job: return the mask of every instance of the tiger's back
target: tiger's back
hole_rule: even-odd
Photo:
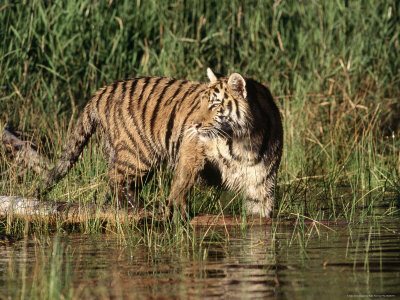
[[[86,105],[63,151],[62,156],[56,166],[49,175],[46,186],[50,187],[59,181],[66,174],[76,161],[86,144],[87,140],[98,126],[103,134],[104,148],[108,162],[110,181],[112,186],[125,182],[128,176],[130,180],[136,180],[137,176],[144,176],[153,167],[164,161],[173,166],[180,147],[181,140],[185,127],[193,113],[199,107],[199,102],[195,100],[206,87],[206,83],[202,83],[163,77],[145,77],[115,82],[98,90]]]
[[[88,105],[98,112],[100,126],[103,132],[105,147],[108,154],[110,169],[113,173],[117,172],[118,176],[135,173],[139,176],[144,175],[152,167],[164,160],[173,166],[180,147],[181,138],[188,123],[200,103],[196,100],[206,87],[206,84],[162,77],[147,77],[116,82],[97,92]]]

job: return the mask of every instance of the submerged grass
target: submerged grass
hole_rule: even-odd
[[[143,1],[54,1],[50,4],[44,1],[5,2],[0,9],[0,127],[7,126],[24,134],[24,138],[34,142],[41,153],[55,160],[81,109],[94,91],[114,80],[145,75],[159,75],[205,81],[205,68],[209,66],[225,74],[239,72],[268,84],[279,106],[284,126],[284,152],[278,181],[277,198],[274,215],[280,218],[294,218],[293,214],[319,220],[326,219],[355,222],[376,216],[375,206],[385,207],[378,215],[398,216],[400,196],[400,101],[400,60],[399,56],[400,10],[396,1],[345,2],[319,1],[303,3],[295,1],[197,1],[193,2]],[[61,181],[49,197],[60,201],[101,202],[107,191],[106,163],[100,149],[100,136],[92,139],[67,178]],[[191,240],[194,233],[187,223],[178,228],[169,223],[163,225],[164,234],[157,234],[158,225],[152,223],[140,228],[133,224],[119,224],[109,227],[95,220],[69,229],[92,233],[103,231],[118,233],[122,238],[137,233],[136,244],[175,246],[181,240]],[[0,195],[32,195],[41,181],[39,177],[17,165],[1,150],[0,175]],[[242,214],[240,196],[197,186],[190,197],[193,213]],[[141,192],[147,206],[152,209],[168,195],[171,173],[158,171]],[[26,224],[19,221],[1,220],[0,231],[20,235],[27,233],[47,233],[52,230],[47,224]],[[60,223],[57,230],[66,229]]]
[[[8,295],[13,298],[28,299],[72,299],[74,295],[74,291],[72,288],[71,263],[70,259],[72,250],[65,247],[61,242],[58,235],[52,241],[40,240],[34,240],[35,245],[29,244],[27,240],[22,243],[21,250],[16,257],[12,255],[7,269],[8,275],[6,282],[3,282],[3,290],[1,295]],[[33,258],[37,264],[30,265],[29,263]]]

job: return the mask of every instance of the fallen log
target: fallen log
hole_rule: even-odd
[[[0,217],[10,216],[25,219],[32,221],[36,219],[47,219],[49,223],[54,223],[58,221],[74,224],[92,220],[99,220],[103,222],[112,223],[138,222],[150,216],[150,212],[125,209],[117,209],[111,206],[92,204],[81,204],[70,202],[41,201],[34,197],[6,196],[0,196]]]
[[[18,239],[16,239],[10,235],[4,234],[0,234],[0,245],[9,245],[15,242]]]
[[[109,224],[135,223],[137,224],[146,220],[157,222],[165,222],[164,216],[159,213],[153,215],[153,210],[118,209],[112,206],[89,203],[84,204],[65,202],[41,201],[34,197],[6,196],[0,196],[0,217],[14,217],[28,221],[45,220],[50,224],[55,224],[60,222],[66,224],[77,224],[95,220]],[[193,217],[190,221],[191,226],[226,226],[259,225],[269,225],[273,224],[286,225],[294,225],[299,222],[303,222],[309,225],[321,225],[329,229],[326,225],[347,225],[348,223],[344,221],[334,221],[324,220],[318,221],[306,218],[290,220],[284,219],[276,219],[247,216],[232,215],[218,214],[220,215],[200,214]]]
[[[0,196],[0,217],[5,217],[9,216],[30,221],[46,219],[51,225],[58,222],[74,224],[86,222],[90,220],[96,220],[110,224],[124,223],[129,222],[138,223],[148,219],[158,222],[163,222],[164,218],[162,214],[153,215],[153,211],[141,209],[142,210],[126,209],[117,209],[111,206],[92,204],[91,203],[83,204],[64,202],[41,201],[34,197],[6,196]],[[194,226],[236,226],[245,224],[252,225],[270,225],[273,220],[266,218],[243,217],[228,215],[216,215],[202,214],[191,219],[190,224]]]
[[[32,147],[32,143],[25,141],[20,140],[15,134],[8,130],[4,128],[2,135],[2,143],[5,147],[6,151],[11,153],[15,158],[16,163],[21,164],[28,168],[33,169],[37,173],[42,176],[53,167],[50,161],[46,157],[39,155],[37,151]]]
[[[191,220],[190,224],[194,226],[239,226],[244,224],[251,225],[270,225],[273,223],[273,219],[269,218],[264,218],[248,216],[245,217],[236,215],[237,216],[221,214],[217,215],[203,214],[199,214]]]

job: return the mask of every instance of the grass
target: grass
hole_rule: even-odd
[[[93,92],[114,80],[145,75],[159,75],[205,81],[205,69],[209,66],[225,74],[239,72],[269,85],[281,112],[284,128],[284,150],[278,182],[277,199],[274,215],[280,218],[293,218],[292,213],[314,219],[342,219],[352,222],[375,216],[375,206],[385,204],[384,216],[398,216],[400,193],[400,101],[400,60],[399,56],[400,10],[396,1],[342,2],[252,1],[202,1],[169,3],[165,1],[85,1],[73,2],[55,1],[51,3],[37,0],[16,2],[7,1],[0,9],[0,125],[22,132],[38,146],[39,151],[55,160],[80,111]],[[106,166],[97,135],[90,142],[75,167],[51,194],[52,198],[62,201],[90,202],[105,195],[107,188]],[[0,195],[32,195],[41,180],[36,175],[13,164],[2,148]],[[241,213],[241,201],[229,201],[236,196],[198,186],[191,196],[193,211],[211,213]],[[161,171],[141,192],[149,206],[166,199],[169,188],[170,174]],[[156,239],[170,239],[167,244],[192,234],[188,226],[176,229],[168,223],[168,230],[179,234],[161,238],[150,229],[144,236],[141,229],[138,239],[150,246]],[[25,232],[50,232],[45,224],[29,225],[4,220],[0,225],[0,230],[21,235]],[[103,224],[94,221],[83,225],[77,230],[90,233],[104,231]],[[105,229],[122,235],[138,229],[131,224]]]

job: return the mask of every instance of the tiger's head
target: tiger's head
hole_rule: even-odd
[[[231,74],[228,78],[219,76],[208,67],[207,75],[210,80],[207,88],[202,94],[200,98],[200,107],[194,117],[189,129],[191,135],[197,135],[201,141],[207,141],[219,137],[223,138],[236,137],[247,135],[251,127],[251,111],[248,103],[246,87],[246,81],[240,74],[236,73]]]

